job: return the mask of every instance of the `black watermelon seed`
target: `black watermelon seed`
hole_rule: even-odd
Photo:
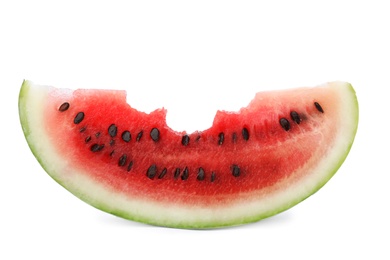
[[[181,172],[180,168],[176,168],[174,174],[174,179],[178,179],[180,175],[180,170]]]
[[[237,139],[237,134],[235,131],[232,136],[232,139],[233,143],[236,143]]]
[[[61,112],[63,112],[69,109],[70,105],[68,102],[64,102],[59,108],[58,110]]]
[[[231,169],[232,171],[233,176],[236,177],[240,176],[240,169],[238,165],[232,165]]]
[[[248,129],[244,127],[242,130],[242,134],[243,138],[245,141],[249,140],[249,133]]]
[[[127,171],[130,171],[132,169],[133,165],[133,161],[130,161],[130,162],[127,167]]]
[[[298,124],[300,124],[301,120],[301,119],[299,115],[296,111],[291,111],[290,116],[293,121]]]
[[[187,146],[189,144],[190,138],[188,135],[184,135],[182,138],[182,142],[181,140],[182,145]]]
[[[136,140],[137,142],[140,141],[141,138],[143,134],[143,133],[142,129],[137,135]]]
[[[218,138],[218,144],[221,145],[223,144],[224,140],[224,134],[222,131],[221,134],[220,132],[218,136],[219,140]]]
[[[285,118],[281,118],[279,122],[280,122],[280,124],[285,131],[289,131],[290,129],[290,125],[289,121]]]
[[[85,143],[87,143],[91,140],[91,136],[87,136],[85,139]]]
[[[108,129],[108,132],[111,137],[115,137],[117,134],[117,126],[115,124],[111,124]]]
[[[84,115],[85,116],[83,112],[79,112],[79,114],[78,112],[74,119],[74,123],[77,124],[82,123],[80,122],[84,119]]]
[[[114,146],[115,144],[115,140],[113,139],[111,139],[109,143],[110,146]]]
[[[197,180],[201,181],[205,179],[205,173],[203,168],[201,167],[198,169]]]
[[[112,157],[114,155],[115,151],[116,150],[112,150],[110,153],[110,157]]]
[[[164,168],[158,177],[158,179],[162,179],[166,174],[167,172],[167,168]]]
[[[314,102],[314,104],[316,108],[319,112],[324,113],[324,111],[322,107],[318,102]]]
[[[98,138],[99,137],[101,133],[100,132],[96,132],[98,133],[95,133],[95,137]]]
[[[92,145],[90,149],[92,152],[96,152],[100,151],[104,148],[104,144],[100,144],[100,145],[95,143],[95,144]]]
[[[153,179],[155,176],[157,172],[157,168],[155,164],[151,165],[148,169],[146,174],[148,178]]]
[[[159,140],[160,134],[159,130],[157,128],[153,128],[150,132],[150,136],[154,142],[157,142]]]
[[[216,177],[216,176],[215,172],[212,172],[211,174],[210,181],[213,182],[214,182],[214,181]]]
[[[118,162],[118,166],[124,166],[126,164],[127,160],[127,156],[128,155],[124,154],[119,158]]]
[[[80,134],[81,133],[86,131],[87,127],[85,126],[81,128],[80,128],[79,132],[80,130]]]
[[[189,176],[189,172],[187,167],[184,168],[186,169],[184,169],[182,174],[181,177],[182,180],[187,180]]]
[[[126,130],[126,131],[123,132],[121,136],[122,138],[125,142],[129,142],[131,139],[131,134],[130,132]]]
[[[201,136],[199,133],[195,140],[197,142],[200,140]]]

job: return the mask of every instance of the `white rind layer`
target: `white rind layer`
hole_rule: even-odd
[[[358,105],[355,93],[351,85],[344,82],[333,82],[322,86],[336,91],[341,101],[338,111],[338,125],[333,144],[328,147],[328,151],[324,157],[317,161],[315,165],[309,164],[299,170],[304,171],[312,172],[297,182],[285,183],[282,188],[273,193],[263,196],[258,200],[254,198],[225,206],[206,208],[194,205],[169,205],[154,201],[130,198],[122,194],[109,190],[101,184],[90,178],[74,165],[68,163],[55,149],[55,143],[51,142],[43,126],[44,104],[52,87],[34,85],[31,81],[24,81],[19,95],[19,110],[21,123],[28,143],[33,153],[47,173],[60,184],[81,199],[95,207],[107,212],[129,219],[156,225],[186,228],[210,228],[241,224],[255,221],[281,212],[295,205],[311,195],[319,189],[334,175],[345,159],[351,147],[357,130],[358,120]],[[62,94],[66,95],[67,91],[65,89]]]

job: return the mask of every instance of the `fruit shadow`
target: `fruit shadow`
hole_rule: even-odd
[[[240,229],[249,229],[266,227],[268,228],[274,226],[278,226],[287,224],[292,221],[293,217],[291,212],[286,211],[270,217],[254,222],[239,225],[222,227],[214,228],[196,229],[186,228],[176,228],[147,224],[125,219],[112,215],[106,214],[100,216],[99,221],[103,222],[110,225],[122,227],[141,228],[166,229],[173,230],[182,230],[199,231],[199,232],[203,231],[207,231],[212,232],[229,230]]]

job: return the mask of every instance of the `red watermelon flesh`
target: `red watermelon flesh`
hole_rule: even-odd
[[[55,180],[77,196],[94,206],[103,210],[126,218],[157,225],[177,227],[202,228],[241,224],[270,216],[287,209],[311,195],[326,183],[337,170],[347,155],[355,136],[358,120],[358,107],[355,93],[350,84],[342,82],[331,82],[317,87],[258,93],[249,105],[237,112],[218,111],[211,128],[191,133],[173,131],[166,123],[166,109],[157,109],[149,114],[139,111],[127,104],[125,91],[107,90],[72,90],[38,86],[26,80],[22,86],[19,103],[21,123],[31,149],[44,168]]]

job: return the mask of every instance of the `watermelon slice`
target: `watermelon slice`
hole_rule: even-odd
[[[29,81],[24,81],[20,91],[19,102],[20,121],[27,141],[33,153],[42,166],[53,179],[79,198],[97,208],[121,217],[155,225],[185,228],[212,228],[253,222],[279,213],[297,204],[317,191],[333,176],[345,159],[352,145],[358,126],[358,104],[354,89],[349,83],[333,82],[319,86],[258,93],[249,105],[237,112],[218,111],[211,128],[191,133],[173,131],[166,123],[166,110],[158,109],[148,114],[138,111],[126,103],[126,91],[108,90],[73,90],[35,85]]]

